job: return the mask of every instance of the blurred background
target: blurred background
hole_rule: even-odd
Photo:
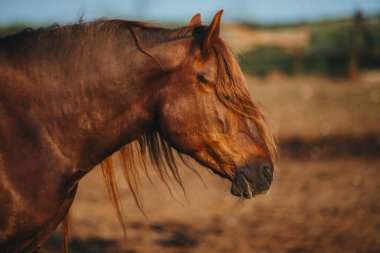
[[[12,1],[0,0],[0,36],[5,36],[29,27],[36,28],[54,23],[64,24],[73,23],[82,18],[86,21],[104,17],[151,21],[168,27],[184,26],[194,14],[200,12],[206,25],[219,9],[224,9],[222,35],[236,53],[248,81],[249,88],[255,100],[263,108],[278,139],[280,147],[280,157],[273,186],[268,194],[249,201],[238,200],[229,194],[230,183],[197,166],[201,179],[185,168],[182,173],[187,198],[178,185],[171,184],[172,195],[152,172],[154,184],[143,178],[142,183],[145,217],[136,207],[125,183],[121,181],[119,185],[127,220],[127,239],[123,240],[123,234],[104,189],[98,168],[81,181],[79,193],[73,207],[72,252],[287,252],[291,253],[312,252],[380,252],[380,21],[380,0],[265,0],[221,0],[217,1],[131,0],[55,0],[24,0]],[[58,252],[60,245],[60,234],[59,230],[44,247],[41,252]]]

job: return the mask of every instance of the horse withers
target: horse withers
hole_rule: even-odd
[[[222,11],[219,11],[209,26],[202,26],[199,13],[192,19],[188,26],[176,29],[167,29],[133,21],[115,20],[102,20],[65,26],[53,26],[45,29],[29,30],[0,39],[0,252],[35,252],[46,241],[66,215],[73,201],[79,180],[100,163],[115,207],[119,209],[114,176],[110,156],[118,151],[125,178],[138,201],[138,169],[134,162],[138,161],[146,172],[145,157],[149,157],[164,181],[164,165],[170,170],[175,179],[180,182],[173,151],[190,156],[209,169],[232,182],[231,194],[245,198],[251,198],[268,190],[273,178],[273,162],[276,155],[276,146],[261,113],[250,96],[243,76],[234,56],[219,36]],[[120,209],[117,216],[122,219]]]

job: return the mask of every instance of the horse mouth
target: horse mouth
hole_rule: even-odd
[[[248,199],[252,199],[255,195],[253,184],[249,182],[247,178],[241,173],[237,173],[234,178],[232,182],[231,190],[231,194],[238,197],[242,197]]]
[[[258,181],[253,180],[252,182],[242,173],[236,173],[233,179],[231,189],[231,194],[235,196],[240,197],[247,199],[251,199],[260,194],[265,194],[269,189],[271,180],[264,180]]]

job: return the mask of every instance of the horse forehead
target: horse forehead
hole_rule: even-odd
[[[217,68],[217,60],[216,56],[211,54],[211,55],[206,58],[200,53],[196,53],[194,59],[191,63],[193,69],[200,71],[202,70],[207,71],[212,71],[216,72]]]

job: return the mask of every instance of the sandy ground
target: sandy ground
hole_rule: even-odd
[[[154,186],[145,178],[142,183],[142,188],[145,216],[137,208],[124,182],[120,181],[120,190],[127,222],[127,239],[123,240],[123,234],[102,184],[100,172],[97,168],[81,181],[79,191],[73,207],[73,234],[71,252],[140,252],[184,252],[287,252],[291,253],[310,252],[360,252],[371,253],[380,252],[380,128],[380,80],[376,76],[349,83],[344,81],[315,78],[290,78],[273,76],[265,80],[249,78],[250,88],[256,99],[271,112],[270,120],[278,135],[284,151],[277,166],[275,181],[269,193],[251,200],[239,200],[229,193],[230,183],[200,167],[196,168],[204,183],[193,173],[186,169],[180,170],[187,194],[187,201],[179,186],[172,186],[173,196],[152,172]],[[58,231],[41,251],[47,253],[59,251],[60,234]],[[297,145],[291,143],[295,138]],[[295,148],[303,152],[294,152]]]
[[[123,241],[123,235],[110,204],[105,197],[102,184],[99,183],[100,173],[94,172],[83,180],[74,208],[72,252],[380,252],[380,203],[378,199],[380,192],[380,159],[333,159],[333,160],[307,161],[283,160],[277,174],[272,190],[268,194],[252,200],[239,200],[229,195],[229,183],[201,168],[198,169],[206,186],[193,173],[182,173],[188,197],[187,202],[180,191],[175,192],[176,202],[170,195],[167,189],[160,182],[154,187],[145,179],[143,192],[146,217],[135,207],[132,197],[124,187],[120,192],[124,197],[124,206],[127,216],[127,240]],[[46,245],[47,252],[56,252],[59,247],[55,238]]]

